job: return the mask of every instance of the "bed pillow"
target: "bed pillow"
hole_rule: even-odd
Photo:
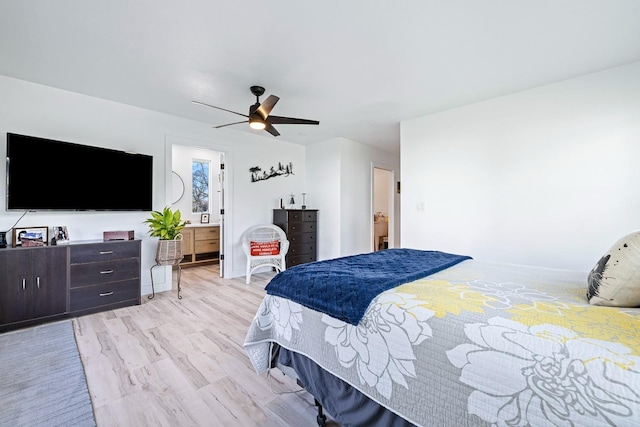
[[[620,307],[640,307],[640,231],[635,231],[618,240],[589,273],[587,298],[590,304],[594,305]]]
[[[263,242],[250,241],[250,250],[251,256],[261,256],[278,255],[280,252],[280,243],[277,239],[273,241]]]

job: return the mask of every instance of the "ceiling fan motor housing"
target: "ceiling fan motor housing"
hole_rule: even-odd
[[[251,86],[250,88],[251,92],[254,96],[259,97],[263,95],[265,91],[265,88],[260,86]]]

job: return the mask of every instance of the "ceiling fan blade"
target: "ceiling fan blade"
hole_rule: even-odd
[[[201,102],[197,101],[192,101],[192,103],[199,105],[206,106],[224,111],[226,111],[235,114],[245,117],[249,117],[247,115],[230,110],[215,106]]]
[[[279,136],[281,134],[269,123],[267,123],[265,128],[264,130],[268,132],[275,137]]]
[[[265,120],[275,105],[279,101],[279,97],[271,95],[264,100],[256,110],[256,112],[260,115],[263,120]]]
[[[244,123],[248,123],[248,120],[243,121],[237,122],[225,124],[224,125],[214,126],[214,128],[220,128],[237,124]]]
[[[298,124],[315,125],[319,125],[319,121],[287,117],[275,116],[268,116],[266,121],[271,124]]]

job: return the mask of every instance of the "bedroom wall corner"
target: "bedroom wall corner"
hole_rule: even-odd
[[[305,187],[309,193],[308,202],[309,208],[318,209],[318,229],[317,244],[319,260],[330,259],[340,256],[341,248],[340,236],[341,222],[341,194],[340,155],[340,139],[331,139],[306,146],[306,159],[307,181]]]
[[[640,62],[626,65],[407,121],[401,124],[402,240],[405,246],[467,254],[479,259],[589,271],[605,250],[622,235],[639,228],[640,204],[636,188],[640,178],[637,160],[640,156]]]
[[[399,177],[399,154],[390,153],[367,145],[344,138],[337,138],[307,146],[307,168],[308,178],[307,187],[319,194],[323,203],[320,214],[318,247],[320,260],[361,253],[370,252],[372,245],[372,178],[371,167],[372,163],[384,163],[394,169],[395,174]]]

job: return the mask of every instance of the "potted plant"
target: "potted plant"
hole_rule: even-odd
[[[151,237],[158,237],[159,239],[155,262],[159,265],[176,265],[183,259],[182,236],[180,233],[187,223],[181,219],[181,214],[179,210],[172,211],[169,207],[165,207],[162,211],[151,211],[151,217],[143,221],[148,224]]]

